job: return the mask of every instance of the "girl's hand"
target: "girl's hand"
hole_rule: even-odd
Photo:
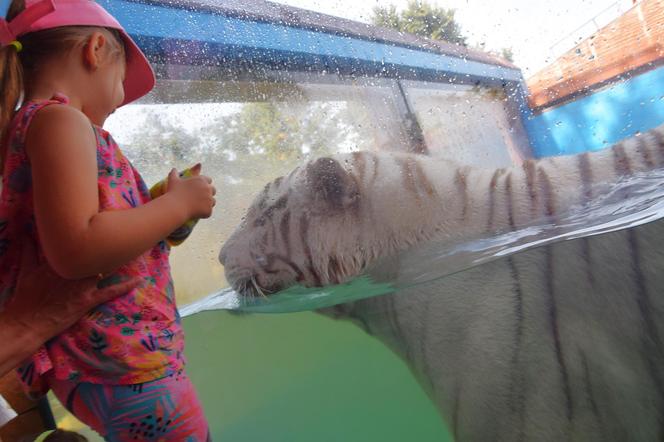
[[[212,184],[212,180],[206,176],[200,175],[201,166],[200,163],[191,168],[193,176],[186,178],[181,178],[176,169],[172,169],[167,178],[167,193],[171,194],[181,202],[187,211],[188,219],[192,219],[207,218],[211,216],[213,208],[216,202],[214,198],[216,190]]]

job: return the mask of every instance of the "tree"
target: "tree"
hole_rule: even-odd
[[[396,7],[393,5],[385,7],[375,6],[373,9],[373,15],[371,18],[372,23],[377,26],[394,29],[401,30],[401,17],[397,11]]]
[[[145,121],[141,131],[133,135],[128,143],[123,144],[123,150],[132,162],[148,181],[153,181],[163,178],[155,173],[158,165],[165,170],[157,170],[162,175],[167,172],[169,167],[181,168],[193,165],[197,161],[195,153],[200,142],[200,135],[187,132],[182,126],[174,124],[160,112],[148,111],[145,116]],[[154,170],[155,174],[150,172]]]
[[[245,161],[255,164],[259,161],[262,169],[269,169],[273,167],[283,172],[284,166],[291,167],[300,162],[307,156],[317,156],[335,152],[348,136],[345,120],[331,102],[291,102],[267,101],[244,103],[238,111],[221,117],[203,129],[211,144],[224,152],[238,164]]]
[[[461,26],[455,19],[455,10],[434,6],[426,1],[410,0],[405,10],[398,12],[394,4],[386,7],[378,6],[374,7],[371,19],[372,23],[378,26],[386,27],[427,38],[444,41],[466,46],[466,39],[462,34]]]
[[[511,47],[509,48],[503,48],[500,55],[507,60],[511,62],[513,62],[513,51]]]

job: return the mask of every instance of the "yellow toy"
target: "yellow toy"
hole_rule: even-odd
[[[191,219],[171,233],[166,240],[170,246],[176,246],[181,244],[191,233],[198,220],[199,219]],[[154,199],[164,194],[167,189],[167,178],[158,182],[151,187],[149,191],[152,199]],[[194,176],[192,169],[196,166],[185,169],[178,174],[182,178],[186,178]]]

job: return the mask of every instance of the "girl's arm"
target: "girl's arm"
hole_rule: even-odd
[[[214,203],[214,190],[209,179],[201,176],[179,181],[173,170],[169,178],[167,193],[145,205],[133,209],[99,212],[96,140],[89,121],[80,111],[68,106],[49,106],[38,112],[30,126],[26,141],[26,150],[31,161],[36,222],[44,252],[53,268],[64,277],[75,279],[110,272],[145,252],[189,219],[209,217]]]

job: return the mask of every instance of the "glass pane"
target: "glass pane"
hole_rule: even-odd
[[[664,26],[661,0],[623,0],[467,2],[410,2],[203,0],[197,2],[100,0],[145,51],[159,77],[156,89],[137,103],[120,108],[105,125],[149,184],[164,179],[173,167],[181,171],[200,161],[217,188],[217,207],[211,219],[200,221],[187,241],[171,251],[172,272],[187,334],[188,371],[203,401],[214,439],[241,441],[413,441],[519,439],[591,440],[598,435],[634,440],[661,433],[664,348],[660,339],[664,305],[658,296],[664,286],[664,126]],[[58,424],[94,436],[51,398]],[[220,263],[220,248],[228,243],[226,262]]]
[[[217,188],[217,207],[212,218],[199,222],[191,236],[170,254],[178,304],[183,307],[227,286],[218,258],[220,247],[240,222],[254,197],[268,183],[311,158],[343,152],[388,150],[408,151],[411,143],[395,100],[395,82],[381,79],[347,81],[335,76],[315,76],[315,82],[305,76],[284,76],[284,82],[196,82],[161,82],[146,103],[121,107],[108,121],[106,126],[149,184],[164,178],[172,166],[181,170],[200,161]],[[449,436],[437,413],[400,360],[353,325],[330,321],[319,314],[307,313],[276,316],[233,316],[219,311],[186,318],[188,372],[196,384],[215,438],[243,441],[268,440],[309,441],[333,420],[342,419],[347,423],[325,433],[344,440],[403,440],[414,435],[419,440],[440,440]],[[77,429],[94,440],[98,439],[52,398],[56,418],[62,426]],[[170,104],[156,103],[167,98]]]
[[[460,164],[482,167],[504,167],[519,164],[530,155],[530,147],[521,123],[520,115],[504,90],[500,88],[479,87],[459,85],[442,85],[418,82],[405,82],[407,98],[422,129],[428,152],[431,156],[455,161]]]
[[[218,102],[134,105],[119,109],[108,122],[108,128],[143,175],[147,182],[155,182],[165,177],[172,166],[181,170],[200,161],[203,165],[203,172],[213,179],[218,190],[219,206],[212,219],[200,223],[184,247],[174,247],[171,258],[179,305],[185,305],[223,287],[223,274],[218,262],[219,247],[239,223],[251,200],[268,182],[287,173],[309,158],[343,152],[384,149],[405,150],[407,142],[394,104],[390,82],[375,81],[373,85],[292,83],[278,84],[219,83],[210,93]],[[247,101],[236,101],[239,96]],[[168,83],[160,88],[171,87]]]

